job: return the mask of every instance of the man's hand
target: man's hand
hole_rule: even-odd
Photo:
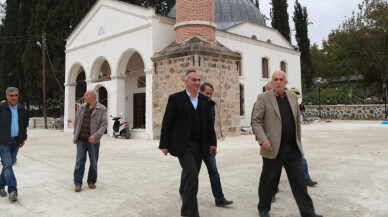
[[[75,138],[73,138],[73,144],[76,144]]]
[[[20,145],[19,148],[23,147],[25,143],[25,139]]]
[[[164,153],[162,154],[167,155],[168,153],[168,149],[159,149]]]
[[[94,144],[96,140],[94,136],[93,135],[88,138],[88,142]]]
[[[210,153],[214,153],[215,156],[217,153],[217,146],[210,146]]]
[[[271,144],[270,146],[270,142],[271,141],[268,140],[264,141],[261,145],[263,149],[270,151],[272,151]]]

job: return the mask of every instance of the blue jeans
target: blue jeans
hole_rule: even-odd
[[[97,179],[97,165],[99,153],[99,149],[100,143],[92,144],[86,141],[81,140],[77,140],[77,153],[76,164],[74,172],[74,184],[77,185],[82,186],[82,181],[84,174],[86,159],[86,153],[87,151],[89,155],[90,165],[89,169],[87,182],[88,184],[92,183],[96,183]]]
[[[222,191],[222,188],[218,171],[216,163],[216,159],[214,154],[210,152],[210,148],[209,151],[202,156],[204,162],[207,168],[210,180],[212,192],[216,202],[218,202],[224,199],[224,195]],[[182,170],[181,178],[181,182],[179,190],[180,194],[183,194],[183,187],[184,173]]]
[[[14,174],[12,166],[16,160],[16,157],[19,149],[19,145],[17,140],[13,140],[15,141],[11,141],[8,145],[0,145],[0,151],[1,161],[3,166],[0,177],[0,188],[4,188],[6,184],[8,187],[8,192],[16,191],[17,193],[17,183],[16,178]]]
[[[304,175],[305,179],[310,179],[310,176],[309,175],[307,162],[304,156],[304,154],[302,145],[301,143],[302,153],[302,160],[304,172]]]

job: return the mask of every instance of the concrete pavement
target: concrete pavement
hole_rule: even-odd
[[[114,216],[169,217],[180,216],[181,201],[178,191],[181,170],[177,158],[163,155],[158,149],[158,141],[113,139],[104,135],[100,149],[99,169],[97,188],[92,190],[87,187],[85,173],[83,189],[78,193],[74,193],[73,174],[76,150],[72,142],[72,134],[50,130],[33,129],[28,131],[29,137],[24,147],[18,153],[18,163],[13,167],[18,181],[19,201],[12,203],[7,198],[0,198],[0,216]],[[388,193],[388,139],[388,125],[381,125],[381,121],[334,121],[329,123],[325,122],[316,122],[302,126],[303,147],[308,163],[311,177],[320,183],[316,187],[308,189],[318,214],[331,217],[340,217],[369,216],[380,217],[388,215]],[[215,206],[205,165],[202,164],[198,197],[200,214],[206,217],[220,216],[233,217],[249,217],[258,216],[257,209],[258,198],[257,191],[262,164],[258,145],[252,135],[229,138],[219,142],[217,162],[225,197],[235,203],[226,209]],[[272,204],[271,216],[292,217],[300,216],[289,186],[285,171],[283,171],[276,202]]]

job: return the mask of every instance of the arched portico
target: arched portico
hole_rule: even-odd
[[[111,80],[111,74],[112,76],[111,69],[111,65],[107,59],[105,57],[101,56],[97,58],[96,59],[92,65],[90,73],[90,77],[91,82],[100,82],[107,81]]]
[[[125,81],[124,110],[123,112],[125,121],[129,122],[131,128],[135,128],[133,135],[136,139],[136,134],[138,133],[140,137],[144,138],[146,125],[146,114],[147,110],[146,101],[147,94],[146,93],[146,83],[147,77],[145,71],[145,64],[141,53],[134,49],[129,49],[124,52],[119,61],[116,74],[120,76],[121,75],[125,75]]]
[[[81,86],[86,87],[85,81],[84,78],[86,77],[86,73],[82,64],[78,62],[76,62],[71,66],[69,72],[66,74],[68,75],[66,79],[65,88],[65,108],[64,121],[65,119],[64,127],[66,131],[69,128],[73,128],[74,121],[76,110],[77,105],[76,104],[76,100],[79,100],[77,99],[84,94],[80,92],[87,90],[85,89],[87,88],[78,88]],[[78,98],[77,97],[78,94]]]

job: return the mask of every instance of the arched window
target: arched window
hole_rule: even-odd
[[[239,86],[240,88],[240,116],[244,116],[245,115],[244,100],[244,87],[241,83]]]
[[[268,62],[269,62],[267,58],[262,58],[262,77],[265,78],[269,78],[269,74],[268,71],[269,73]]]
[[[281,61],[280,66],[281,70],[286,73],[287,73],[286,68],[286,63],[283,61]]]

